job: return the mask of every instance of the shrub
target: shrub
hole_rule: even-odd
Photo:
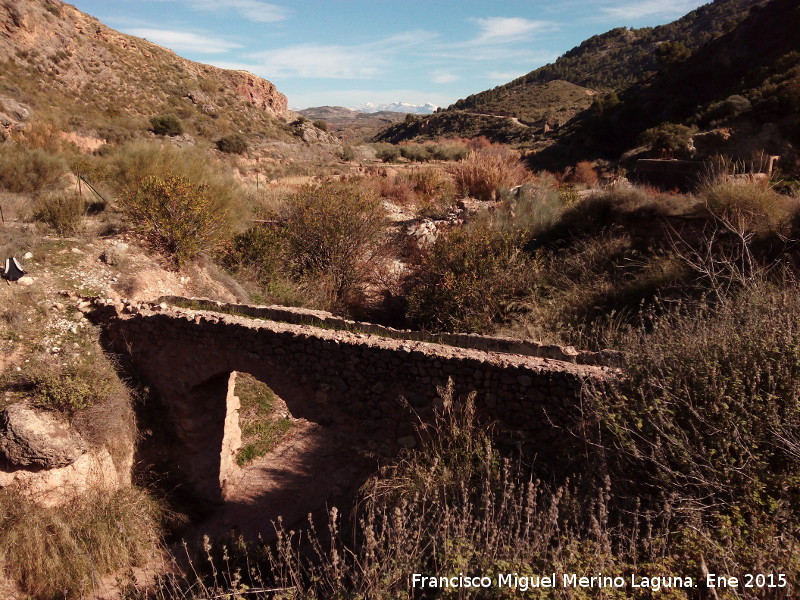
[[[150,119],[151,131],[157,135],[162,135],[171,137],[183,134],[183,126],[179,118],[172,114],[165,114],[151,117]]]
[[[723,177],[705,184],[698,192],[699,197],[704,200],[707,208],[711,214],[726,221],[734,227],[746,231],[775,231],[786,225],[790,217],[797,212],[794,199],[777,193],[765,182],[748,180],[745,175],[744,179],[727,178]]]
[[[289,267],[296,278],[314,282],[327,291],[328,300],[332,306],[341,307],[366,281],[374,269],[384,232],[385,212],[379,198],[372,190],[357,183],[334,182],[315,187],[305,187],[289,199],[282,233],[287,245]]]
[[[413,162],[426,162],[431,160],[433,147],[429,145],[417,144],[410,144],[408,145],[404,145],[400,147],[400,152],[401,156]]]
[[[521,163],[515,153],[504,149],[496,150],[491,149],[479,152],[472,151],[467,158],[452,167],[451,171],[459,194],[487,201],[497,199],[501,190],[511,188],[524,182],[531,174]]]
[[[340,155],[341,160],[348,162],[355,160],[355,152],[352,146],[344,145],[341,150]]]
[[[646,145],[655,150],[661,150],[671,152],[679,152],[686,151],[696,130],[690,127],[681,124],[669,123],[664,123],[644,131],[640,136],[639,140],[641,144]]]
[[[242,188],[238,181],[224,172],[224,166],[218,160],[197,148],[179,148],[167,143],[138,141],[123,145],[107,158],[108,165],[105,170],[105,177],[124,195],[139,186],[149,177],[156,177],[163,180],[176,176],[183,177],[194,186],[204,186],[212,202],[211,211],[219,217],[225,217],[225,228],[232,230],[236,224],[244,221],[247,215],[243,200]]]
[[[585,185],[591,187],[597,185],[598,181],[598,176],[590,161],[582,161],[576,164],[571,178],[574,183]]]
[[[396,162],[400,155],[400,149],[394,145],[388,144],[384,144],[379,147],[376,151],[376,157],[380,160],[385,163],[392,162]]]
[[[440,237],[422,260],[408,294],[408,318],[417,325],[435,331],[486,331],[498,320],[506,317],[509,303],[524,293],[528,261],[521,249],[521,239],[516,235],[497,231],[480,222],[471,228],[457,228]]]
[[[67,171],[67,165],[61,157],[38,148],[30,149],[18,143],[3,143],[0,147],[0,187],[15,193],[35,193],[50,187],[56,187]]]
[[[316,120],[312,122],[314,126],[319,129],[326,132],[328,131],[328,126],[326,122],[322,120]]]
[[[248,149],[248,144],[245,138],[241,134],[233,133],[235,134],[228,135],[221,138],[215,143],[218,150],[225,153],[240,154],[244,154]]]
[[[179,268],[205,250],[212,251],[229,235],[230,231],[226,207],[214,202],[207,185],[193,183],[183,176],[172,176],[165,178],[151,176],[144,180],[140,185],[127,189],[120,198],[121,207],[130,218],[136,228],[154,248],[166,254],[175,267]]]
[[[48,225],[61,235],[71,235],[78,232],[82,223],[82,218],[85,213],[85,205],[83,200],[77,193],[51,193],[41,198],[39,202],[39,208],[35,215],[35,219]]]
[[[710,528],[724,516],[733,520],[780,522],[780,513],[797,515],[800,477],[797,460],[800,438],[800,358],[799,295],[796,283],[771,284],[753,277],[745,287],[718,299],[716,305],[703,304],[695,309],[645,313],[641,325],[616,337],[628,356],[627,376],[605,392],[593,395],[606,433],[612,434],[605,446],[613,448],[613,467],[619,475],[641,473],[637,483],[669,491],[694,510]],[[733,546],[724,534],[714,536],[729,549]],[[740,539],[740,553],[747,543]]]
[[[116,406],[119,413],[123,412],[123,407],[119,407],[119,403],[127,403],[129,399],[128,391],[119,379],[113,367],[104,355],[97,356],[90,353],[84,361],[61,365],[46,359],[34,360],[24,374],[23,380],[29,389],[33,404],[43,409],[59,411],[71,415],[88,408],[104,403]]]

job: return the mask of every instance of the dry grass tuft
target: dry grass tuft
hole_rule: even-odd
[[[498,199],[501,191],[521,184],[527,180],[532,178],[532,174],[522,164],[517,153],[504,148],[492,148],[481,151],[473,151],[462,161],[451,168],[457,191],[463,196],[468,196],[487,201]]]
[[[5,492],[0,492],[0,562],[6,574],[26,593],[40,600],[79,598],[89,594],[101,578],[122,569],[142,565],[152,558],[159,547],[161,507],[141,490],[131,488],[111,494],[97,492],[89,494],[65,506],[54,508],[43,508]]]

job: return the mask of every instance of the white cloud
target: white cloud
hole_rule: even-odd
[[[252,54],[247,57],[255,61],[259,70],[270,74],[270,77],[292,77],[346,79],[364,79],[375,75],[386,62],[382,56],[367,52],[357,47],[329,45],[299,44]]]
[[[442,70],[437,70],[430,73],[430,80],[435,83],[441,84],[445,84],[454,82],[459,80],[461,78],[454,73]]]
[[[396,34],[386,38],[364,44],[346,45],[296,44],[249,54],[244,57],[250,63],[239,67],[269,78],[292,77],[342,79],[368,79],[387,69],[413,48],[434,39],[438,35],[421,29]]]
[[[470,19],[479,25],[479,35],[468,43],[473,45],[500,44],[514,42],[529,38],[532,33],[553,29],[553,24],[547,21],[531,20],[519,17],[490,17]]]
[[[149,28],[132,28],[125,30],[132,35],[145,38],[150,41],[178,52],[191,52],[213,54],[223,53],[243,47],[239,44],[221,40],[190,32]]]
[[[667,2],[660,0],[646,0],[638,2],[629,2],[612,6],[600,7],[600,12],[605,16],[615,20],[629,22],[645,18],[669,18],[682,16],[699,6],[697,0],[674,0]]]
[[[486,74],[487,78],[494,82],[506,83],[514,80],[521,76],[526,74],[531,71],[522,72],[516,71],[491,71]]]
[[[271,23],[286,20],[290,14],[288,10],[280,6],[258,0],[187,0],[187,3],[193,8],[201,10],[213,10],[217,11],[228,10],[234,10],[247,19],[251,21],[263,23]]]

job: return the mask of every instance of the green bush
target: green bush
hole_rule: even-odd
[[[75,365],[59,366],[43,361],[33,363],[25,375],[25,380],[31,388],[31,397],[34,404],[41,408],[71,414],[106,400],[111,396],[120,392],[119,383],[113,376],[113,372],[105,369],[99,370],[87,365]]]
[[[157,135],[162,135],[172,137],[183,134],[183,126],[179,118],[172,114],[165,114],[151,117],[150,119],[151,131]]]
[[[326,132],[328,131],[328,126],[326,122],[322,120],[316,120],[312,122],[314,126],[319,129]]]
[[[168,256],[177,269],[204,251],[214,251],[231,233],[226,207],[214,202],[207,185],[191,183],[187,178],[178,175],[165,178],[153,176],[146,178],[140,185],[126,190],[119,200],[121,207],[130,219],[137,230],[154,248]]]
[[[520,236],[495,230],[485,224],[479,223],[469,228],[457,228],[441,236],[423,258],[409,291],[407,317],[416,325],[435,331],[487,331],[497,322],[508,315],[508,307],[512,300],[525,293],[526,274],[529,269],[528,259],[521,249]]]
[[[244,154],[248,149],[248,145],[246,139],[240,134],[233,133],[235,134],[228,135],[221,138],[215,143],[218,150],[225,153],[238,154]]]
[[[388,144],[382,144],[376,151],[376,157],[380,160],[385,163],[396,162],[400,155],[400,149],[394,145]]]
[[[650,147],[655,150],[660,150],[672,152],[681,152],[687,150],[696,129],[681,124],[669,123],[664,123],[644,131],[640,136],[639,143]]]

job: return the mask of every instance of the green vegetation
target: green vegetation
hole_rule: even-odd
[[[11,192],[24,193],[37,193],[45,189],[56,186],[66,172],[66,164],[62,157],[39,148],[33,148],[17,143],[1,143],[0,148],[0,187]]]
[[[172,260],[175,267],[179,268],[205,251],[212,251],[221,244],[229,234],[227,208],[216,203],[204,184],[195,184],[181,176],[173,176],[166,179],[152,176],[143,181],[136,189],[127,191],[120,199],[122,208],[151,246],[166,255]]]
[[[276,397],[273,391],[265,384],[246,373],[237,373],[235,393],[241,400],[240,419],[240,426],[242,430],[242,446],[237,455],[237,463],[242,467],[249,462],[268,453],[292,427],[292,420],[288,417],[276,414]]]
[[[243,154],[247,152],[248,146],[246,139],[241,134],[230,134],[219,139],[216,143],[217,149],[224,153],[237,154]]]
[[[169,136],[172,137],[180,135],[184,132],[183,126],[180,120],[177,116],[170,114],[160,115],[151,117],[150,121],[151,131],[157,135]]]
[[[526,256],[521,250],[521,239],[511,234],[496,231],[484,224],[477,224],[469,229],[456,229],[439,239],[428,254],[423,257],[416,279],[408,294],[408,318],[416,324],[433,331],[470,331],[483,330],[502,317],[507,306],[524,291],[526,275],[529,265]]]
[[[257,226],[236,237],[225,258],[226,264],[237,271],[248,270],[255,273],[261,284],[269,289],[270,284],[297,286],[304,291],[299,297],[314,298],[317,305],[342,311],[361,301],[364,288],[380,265],[383,245],[385,214],[379,198],[371,189],[356,182],[332,182],[318,186],[307,186],[288,197],[281,213],[264,226]]]

